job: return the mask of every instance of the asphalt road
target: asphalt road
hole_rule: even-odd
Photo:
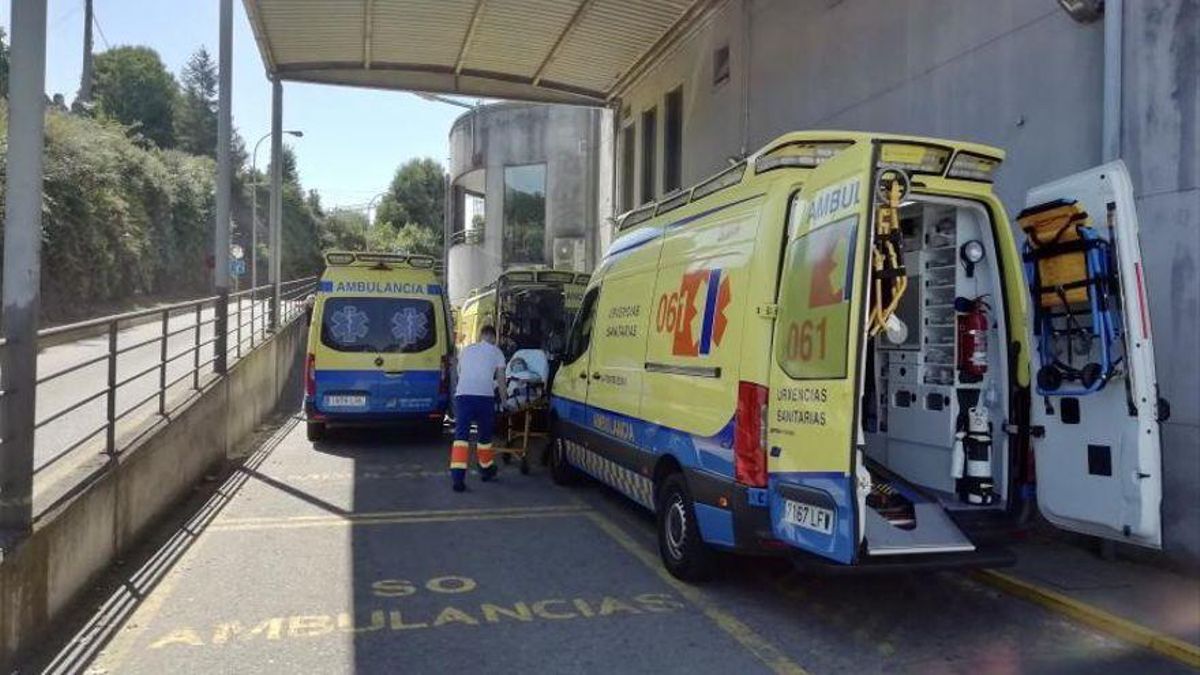
[[[842,578],[803,576],[779,559],[726,558],[717,581],[701,586],[684,585],[665,574],[657,559],[652,518],[599,485],[557,488],[536,463],[531,477],[506,467],[495,485],[471,480],[467,494],[451,493],[445,467],[448,441],[389,429],[337,433],[315,446],[305,439],[302,421],[294,416],[174,534],[140,562],[130,562],[77,634],[65,636],[50,669],[104,673],[219,672],[525,672],[851,673],[876,672],[962,673],[1063,672],[1072,673],[1182,672],[1182,667],[954,573]]]
[[[60,482],[85,463],[95,460],[104,451],[107,398],[102,396],[39,428],[35,436],[35,501],[44,487]],[[133,378],[117,389],[116,414],[128,413],[118,423],[118,447],[159,412],[159,399],[144,400],[158,391],[160,374],[156,366],[160,361],[161,342],[153,339],[162,334],[161,320],[128,327],[118,331],[118,350],[146,342],[119,355],[117,361],[117,382]],[[101,361],[41,384],[37,389],[36,414],[39,421],[46,420],[72,405],[104,390],[107,382],[108,335],[99,335],[40,350],[37,375],[41,378],[94,359]],[[168,384],[192,371],[195,364],[191,352],[196,340],[194,328],[197,320],[194,311],[171,316],[167,332],[183,331],[167,340],[167,357],[180,356],[166,365],[166,380]],[[187,377],[167,390],[167,411],[192,391],[193,379]],[[201,311],[200,343],[213,338],[212,318],[215,311],[210,306]],[[267,302],[259,301],[255,323],[261,333],[265,325]],[[213,357],[212,344],[200,348],[199,363],[205,363]],[[230,336],[229,363],[237,359],[236,336]],[[242,322],[250,322],[250,301],[244,300]],[[212,376],[212,365],[200,368],[200,382]],[[243,352],[250,350],[248,324],[243,330]],[[231,302],[229,325],[231,329],[236,325],[236,304]],[[70,447],[83,440],[79,448]]]

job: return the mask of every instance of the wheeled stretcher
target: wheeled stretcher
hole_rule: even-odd
[[[1120,294],[1112,243],[1093,228],[1088,214],[1077,203],[1059,200],[1027,208],[1018,215],[1018,222],[1028,238],[1023,250],[1024,266],[1032,297],[1033,326],[1039,360],[1036,382],[1038,394],[1044,396],[1079,396],[1099,391],[1120,368],[1124,351],[1120,314]]]
[[[549,365],[545,351],[534,349],[516,351],[506,367],[506,376],[508,405],[498,408],[498,413],[504,440],[503,447],[495,448],[505,463],[511,463],[513,457],[519,458],[521,474],[529,474],[528,451],[531,438],[542,438],[548,436],[548,399]]]

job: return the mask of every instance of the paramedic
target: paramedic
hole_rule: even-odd
[[[499,390],[502,404],[506,403],[505,370],[505,357],[496,344],[496,330],[487,324],[480,330],[479,341],[462,349],[458,357],[458,380],[454,400],[455,430],[450,459],[450,471],[455,492],[465,492],[465,478],[469,461],[469,436],[472,423],[477,427],[477,454],[482,481],[492,481],[497,472],[492,449],[492,437],[495,413],[494,406],[494,391]]]

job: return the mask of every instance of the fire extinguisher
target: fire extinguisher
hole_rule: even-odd
[[[987,371],[987,347],[988,313],[990,306],[980,297],[973,299],[958,297],[955,300],[957,335],[957,365],[960,381],[966,383],[976,383],[981,381]]]

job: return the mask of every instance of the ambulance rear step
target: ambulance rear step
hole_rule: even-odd
[[[867,469],[872,479],[872,490],[864,510],[866,548],[871,557],[916,555],[920,554],[973,552],[977,548],[962,532],[937,500],[928,497],[898,476],[869,461]]]
[[[855,565],[840,564],[813,554],[796,550],[791,555],[791,561],[800,571],[811,574],[833,576],[849,574],[890,574],[934,571],[952,569],[976,569],[1010,567],[1016,563],[1016,555],[1006,547],[981,547],[974,551],[953,553],[936,553],[902,556],[861,556]]]

